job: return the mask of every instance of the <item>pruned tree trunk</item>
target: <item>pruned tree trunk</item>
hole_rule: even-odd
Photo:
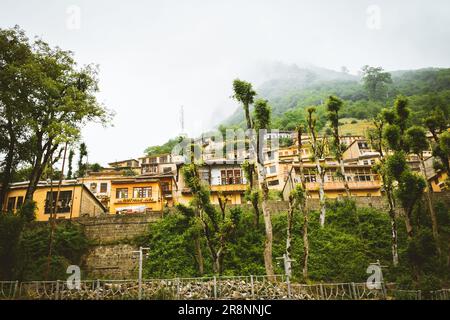
[[[308,229],[309,219],[309,215],[307,211],[308,210],[302,210],[303,212],[304,221],[303,226],[303,267],[302,272],[304,280],[307,281],[308,279],[308,269],[309,249]]]
[[[268,198],[268,194],[269,190],[265,181],[265,175],[263,175],[261,180],[262,196],[262,208],[265,226],[265,231],[266,235],[264,253],[264,258],[266,273],[269,278],[273,278],[274,274],[272,259],[273,259],[272,253],[273,239],[273,234],[271,216],[270,211],[267,204]],[[264,170],[264,168],[261,169]]]
[[[345,168],[343,159],[340,159],[339,164],[340,162],[340,171],[343,181],[346,194],[349,199],[351,196],[351,194],[348,182],[345,175]]]
[[[399,261],[398,250],[398,243],[397,226],[396,219],[395,206],[394,199],[393,197],[391,188],[389,187],[390,188],[386,188],[386,192],[388,200],[389,209],[389,213],[391,225],[391,245],[393,264],[394,266],[398,266]],[[384,181],[384,176],[383,179]]]
[[[320,212],[320,219],[319,217],[321,227],[324,227],[325,223],[326,213],[326,205],[324,187],[324,171],[322,167],[318,158],[316,156],[316,167],[318,172],[319,186],[319,192]]]
[[[287,220],[286,241],[286,249],[285,249],[287,257],[289,260],[291,257],[292,248],[291,250],[292,237],[292,233],[293,221],[295,202],[294,199],[291,197],[289,197],[289,205],[287,215]]]
[[[204,261],[202,252],[201,247],[200,240],[198,236],[196,236],[194,240],[195,252],[196,259],[198,268],[199,275],[203,275],[204,273]]]
[[[411,210],[405,210],[405,223],[407,235],[408,240],[412,240],[413,238],[413,227],[411,219]]]
[[[307,206],[308,196],[308,192],[306,186],[306,181],[304,173],[304,169],[302,155],[302,129],[300,125],[297,134],[297,151],[299,164],[300,178],[301,183],[303,189],[305,193],[303,202],[301,204],[301,211],[303,215],[303,263],[302,274],[305,281],[309,280],[308,279],[308,270],[309,248],[308,230],[309,218],[309,214]]]
[[[424,176],[426,183],[425,197],[426,197],[428,207],[432,224],[432,231],[434,239],[436,243],[436,246],[438,254],[441,255],[441,251],[439,243],[439,239],[438,224],[433,202],[431,195],[432,189],[431,184],[430,184],[426,174],[426,170],[424,161],[423,156],[422,154],[418,154],[418,156],[420,160],[422,175]]]

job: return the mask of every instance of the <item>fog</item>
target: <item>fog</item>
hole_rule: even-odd
[[[193,136],[211,128],[232,113],[239,106],[230,98],[232,80],[237,77],[253,81],[256,85],[270,76],[261,71],[263,65],[275,61],[291,64],[314,65],[336,70],[346,65],[355,74],[365,64],[383,67],[388,70],[411,69],[426,67],[450,67],[450,2],[446,0],[420,1],[366,1],[362,0],[298,1],[256,1],[212,0],[196,1],[80,1],[44,0],[40,1],[0,0],[0,27],[5,28],[19,24],[29,36],[38,35],[51,44],[74,52],[76,60],[81,64],[94,63],[100,65],[100,87],[99,100],[116,112],[114,126],[106,129],[98,125],[90,125],[83,130],[83,137],[89,148],[89,162],[98,162],[104,165],[113,161],[141,156],[147,146],[162,143],[180,133],[179,111],[182,104],[185,111],[185,131]]]

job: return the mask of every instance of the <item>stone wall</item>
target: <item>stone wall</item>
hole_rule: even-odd
[[[83,260],[83,269],[89,278],[128,279],[134,279],[137,275],[138,258],[131,252],[139,249],[133,243],[133,239],[137,236],[142,235],[147,231],[150,223],[162,218],[162,213],[158,212],[153,212],[148,214],[120,215],[109,215],[98,217],[94,217],[73,219],[78,223],[84,227],[85,233],[88,238],[93,244],[92,248],[86,255]]]

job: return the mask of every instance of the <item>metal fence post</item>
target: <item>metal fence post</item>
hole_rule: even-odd
[[[254,300],[254,294],[255,296],[254,289],[254,280],[253,275],[250,275],[251,285],[251,295]]]
[[[289,300],[291,297],[291,286],[290,279],[289,275],[286,275],[287,290],[288,298]]]
[[[319,284],[321,299],[324,300],[325,300],[324,297],[324,293],[323,284],[321,283]]]
[[[178,278],[176,278],[176,299],[179,300],[180,300],[180,279]]]
[[[97,291],[97,300],[100,300],[100,281],[98,278],[96,283]]]
[[[217,281],[216,276],[213,277],[214,289],[214,299],[217,299]]]
[[[59,300],[60,287],[59,284],[60,280],[57,280],[56,283],[56,295],[55,300]]]
[[[422,294],[421,290],[418,290],[418,295],[417,293],[418,300],[422,300]]]
[[[351,284],[353,299],[355,299],[355,300],[359,298],[359,296],[357,294],[356,290],[356,286],[354,282],[351,283]]]
[[[14,287],[13,292],[12,298],[15,299],[16,297],[18,286],[18,280],[16,280],[15,283]]]

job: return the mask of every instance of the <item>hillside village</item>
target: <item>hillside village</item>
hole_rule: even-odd
[[[177,204],[188,204],[192,199],[192,193],[184,181],[180,171],[186,161],[186,156],[167,154],[161,154],[108,163],[109,167],[95,171],[88,171],[85,176],[70,180],[56,181],[41,181],[34,196],[37,206],[36,217],[37,221],[48,221],[52,210],[52,201],[57,219],[67,219],[90,216],[160,212]],[[296,184],[300,183],[299,162],[300,156],[303,164],[308,198],[319,199],[319,180],[316,165],[312,160],[310,137],[306,135],[301,135],[301,150],[298,145],[298,133],[294,131],[281,131],[275,130],[266,134],[265,140],[279,139],[285,142],[275,148],[267,147],[263,150],[267,184],[273,201],[287,201],[290,193]],[[194,143],[202,146],[202,163],[199,167],[200,179],[210,187],[211,202],[217,205],[221,196],[228,204],[237,205],[246,203],[245,193],[249,184],[242,169],[242,160],[234,160],[237,156],[229,154],[221,158],[216,155],[216,150],[223,148],[224,142],[216,143],[212,137],[193,139]],[[380,153],[372,148],[369,140],[363,136],[347,135],[340,138],[346,147],[343,157],[346,178],[352,197],[384,197],[381,175],[374,170],[374,165],[380,161]],[[407,159],[412,170],[426,176],[434,192],[438,193],[447,189],[446,174],[433,168],[434,159],[431,149],[422,153],[426,169],[422,170],[418,156],[410,153]],[[325,169],[324,182],[325,198],[334,199],[346,196],[343,180],[337,173],[339,164],[329,152],[325,158],[320,160]],[[11,184],[8,194],[5,211],[17,211],[22,205],[28,183],[23,181]],[[249,154],[247,150],[242,159],[248,159]]]

